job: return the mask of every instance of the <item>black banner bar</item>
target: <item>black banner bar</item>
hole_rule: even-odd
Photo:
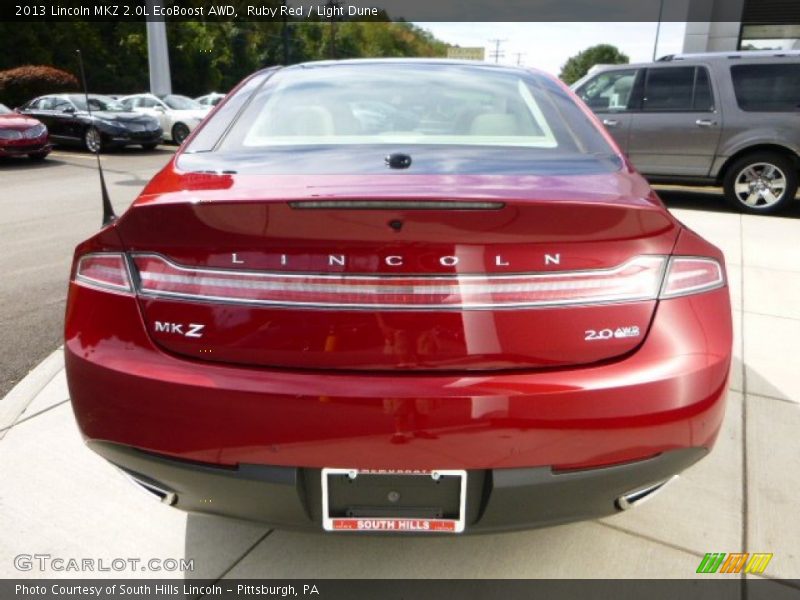
[[[228,600],[252,598],[298,598],[326,600],[440,600],[447,598],[462,600],[498,600],[613,599],[681,600],[780,599],[800,598],[800,580],[782,581],[762,579],[744,579],[739,576],[699,575],[694,579],[676,580],[365,580],[278,580],[256,579],[207,581],[201,580],[106,580],[74,579],[52,580],[0,580],[0,597],[4,600],[85,600],[96,599],[181,600],[191,598]]]
[[[785,10],[767,11],[753,10],[754,2],[742,0],[337,0],[284,0],[160,0],[156,2],[141,0],[3,0],[0,4],[0,22],[29,22],[74,20],[89,21],[124,21],[167,20],[235,22],[260,21],[400,20],[422,22],[545,22],[549,21],[588,22],[637,22],[732,21],[750,24],[791,24],[794,12]],[[795,2],[795,0],[776,0],[780,2]]]

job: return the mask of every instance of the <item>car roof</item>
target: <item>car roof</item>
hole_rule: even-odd
[[[367,65],[398,65],[419,66],[423,65],[462,66],[499,71],[524,73],[541,72],[536,69],[525,67],[492,63],[482,61],[439,58],[361,58],[359,59],[325,60],[304,62],[283,67],[284,70],[298,69],[330,68],[340,66]]]

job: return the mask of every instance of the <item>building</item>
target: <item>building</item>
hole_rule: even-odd
[[[465,47],[451,46],[447,48],[447,58],[466,60],[470,60],[485,61],[485,47]]]
[[[689,0],[686,18],[686,27],[682,52],[730,51],[745,49],[780,49],[785,50],[800,49],[800,2],[796,0]]]

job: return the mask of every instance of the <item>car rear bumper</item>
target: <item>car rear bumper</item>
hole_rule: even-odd
[[[661,485],[702,458],[708,451],[704,448],[685,448],[665,452],[648,459],[608,467],[555,473],[550,467],[468,470],[464,532],[475,533],[531,528],[611,515],[622,510],[625,505],[620,499],[641,490],[657,491]],[[321,469],[244,464],[234,468],[224,468],[173,459],[110,443],[90,442],[89,446],[163,501],[188,511],[230,516],[263,522],[280,528],[322,530]]]
[[[660,302],[647,338],[635,352],[614,361],[581,367],[524,372],[431,373],[413,374],[296,371],[243,367],[176,357],[157,348],[147,335],[135,298],[72,284],[68,305],[65,357],[70,392],[78,424],[88,440],[108,441],[179,459],[228,466],[247,464],[314,468],[383,469],[471,469],[549,467],[578,470],[644,459],[678,448],[712,447],[722,422],[731,354],[731,317],[727,288]]]
[[[33,143],[8,145],[0,145],[0,157],[23,156],[30,154],[36,154],[48,152],[52,149],[52,144],[45,142],[37,142]]]

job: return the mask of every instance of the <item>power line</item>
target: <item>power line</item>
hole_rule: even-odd
[[[500,45],[508,40],[506,39],[490,39],[489,42],[495,45],[495,50],[492,52],[490,52],[490,57],[494,59],[495,63],[499,63],[499,58],[505,57],[505,53],[500,50]]]

